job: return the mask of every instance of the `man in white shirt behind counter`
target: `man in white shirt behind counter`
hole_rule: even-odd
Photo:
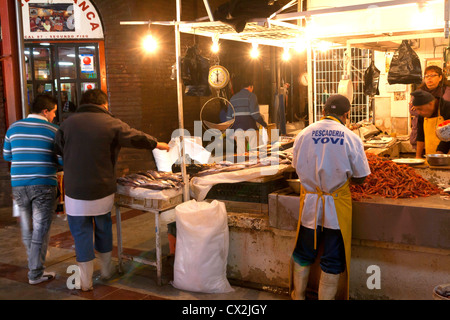
[[[296,245],[293,254],[293,288],[292,295],[293,299],[304,299],[311,266],[317,256],[319,246],[323,244],[323,253],[320,258],[321,273],[318,292],[319,300],[327,300],[335,298],[338,287],[340,274],[347,276],[346,287],[343,292],[344,299],[348,299],[348,284],[350,260],[351,238],[352,204],[349,183],[363,183],[364,179],[370,174],[370,170],[361,139],[344,125],[351,107],[349,100],[343,95],[332,95],[326,102],[324,108],[324,116],[321,120],[310,125],[300,132],[294,141],[293,164],[301,183],[299,223]]]

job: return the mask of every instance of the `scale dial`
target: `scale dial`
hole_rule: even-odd
[[[305,71],[305,73],[302,73],[300,76],[300,83],[304,86],[308,86],[309,81],[308,80],[308,75]]]
[[[216,89],[221,89],[227,86],[228,83],[230,79],[229,71],[228,73],[227,69],[222,66],[218,65],[217,65],[215,66],[214,66],[209,69],[208,82],[210,86]]]

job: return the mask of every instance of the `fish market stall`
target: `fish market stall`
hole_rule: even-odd
[[[410,273],[408,268],[414,268],[414,262],[422,261],[418,274],[431,281],[438,279],[432,273],[448,275],[444,271],[449,262],[450,241],[448,234],[449,217],[448,212],[449,203],[436,187],[420,179],[409,170],[402,168],[398,170],[390,170],[384,174],[392,180],[381,184],[379,177],[367,183],[363,190],[355,190],[353,231],[357,249],[352,261],[355,278],[351,279],[354,297],[364,295],[374,297],[378,296],[402,300],[388,282],[398,286],[406,284],[402,290],[413,296],[416,291],[402,275]],[[288,283],[288,264],[294,246],[298,216],[299,196],[288,188],[271,191],[268,195],[268,208],[266,212],[249,213],[255,202],[248,202],[248,206],[243,205],[244,201],[237,201],[243,210],[228,211],[228,221],[230,229],[230,247],[228,261],[228,277],[242,283],[256,283],[263,287],[286,287]],[[266,170],[271,171],[273,166],[251,167],[245,164],[232,168],[224,163],[218,163],[211,167],[206,167],[191,177],[189,183],[190,195],[199,200],[217,197],[220,193],[211,194],[218,185],[228,185],[229,190],[222,192],[227,198],[226,191],[236,194],[232,187],[261,178],[264,183],[272,182],[267,177],[278,179],[279,175],[289,171],[289,164],[278,163],[273,175],[266,175]],[[255,21],[248,23],[245,37],[249,36],[249,29],[271,31],[274,39],[269,44],[284,47],[289,39],[294,40],[304,30],[298,26],[284,23],[282,18],[303,19],[310,18],[312,14],[329,13],[336,9],[324,9],[311,12],[300,12],[275,16],[262,23]],[[221,27],[220,38],[234,40],[239,34],[232,30],[228,33],[224,31],[225,26],[211,17],[209,22],[197,22],[180,24],[180,18],[174,24],[177,37],[181,32],[214,37],[220,32],[215,28]],[[395,270],[389,274],[383,274],[389,281],[383,283],[383,291],[366,292],[364,287],[367,280],[367,266],[380,264],[386,266],[386,270]],[[397,153],[390,152],[399,146],[397,137],[367,139],[366,147],[373,153],[382,155],[387,149],[392,159]],[[442,36],[442,34],[433,34],[436,30],[420,33],[402,29],[390,41]],[[308,116],[311,124],[319,113],[314,102],[313,85],[308,85]],[[314,76],[312,49],[308,48],[306,82],[311,84]],[[351,43],[352,32],[339,41],[350,49],[351,44],[370,43],[358,36]],[[365,5],[342,7],[339,12],[367,9]],[[179,105],[182,112],[182,97],[180,77],[177,73]],[[256,40],[263,31],[253,32],[253,38],[236,40],[250,42]],[[370,41],[377,44],[378,40],[370,29]],[[406,173],[402,179],[394,179],[394,173]],[[392,258],[397,252],[403,259],[399,261]],[[417,189],[413,183],[420,180],[422,184]],[[432,238],[426,238],[426,233],[435,232]],[[179,39],[177,38],[177,60],[179,56]],[[444,262],[436,267],[438,258]],[[416,5],[412,0],[403,3]],[[150,25],[151,21],[144,21],[140,23]],[[415,283],[414,279],[409,279],[410,283]],[[437,218],[428,219],[430,215]],[[351,69],[351,63],[346,68]]]
[[[183,193],[182,189],[183,181],[181,174],[166,173],[149,170],[148,171],[129,175],[118,179],[117,191],[115,197],[115,206],[116,218],[119,267],[119,272],[123,272],[122,264],[124,259],[135,261],[143,264],[155,266],[157,273],[157,284],[161,286],[162,262],[160,215],[163,212],[172,209],[177,205],[183,202]],[[156,260],[154,261],[137,256],[130,255],[123,252],[121,218],[120,207],[135,209],[152,213],[155,220],[155,232]]]

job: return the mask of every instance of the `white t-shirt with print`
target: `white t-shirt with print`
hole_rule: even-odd
[[[361,139],[341,123],[331,119],[324,119],[310,125],[301,131],[297,136],[294,143],[292,165],[295,169],[304,188],[310,192],[317,192],[316,187],[326,193],[331,193],[344,185],[350,177],[359,178],[370,175],[370,170]],[[322,225],[323,209],[322,201],[319,199],[317,206],[317,219],[316,216],[316,204],[318,195],[308,193],[305,198],[301,222],[303,226],[314,229],[316,220],[317,225]],[[332,229],[340,229],[333,197],[325,194],[325,212],[324,227]]]

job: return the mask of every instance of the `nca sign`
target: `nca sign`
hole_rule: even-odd
[[[103,30],[100,18],[95,8],[91,2],[86,0],[60,0],[56,1],[34,0],[21,0],[23,19],[24,39],[68,40],[91,39],[103,39]]]

